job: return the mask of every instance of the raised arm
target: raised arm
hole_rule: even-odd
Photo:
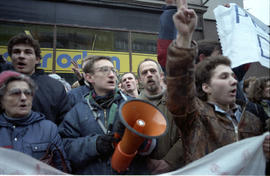
[[[176,124],[180,127],[182,121],[187,119],[189,113],[194,112],[195,92],[194,65],[194,61],[196,52],[195,48],[191,48],[192,35],[195,29],[197,21],[197,16],[193,9],[187,9],[187,4],[186,0],[177,0],[177,12],[173,18],[175,26],[178,32],[178,35],[176,40],[172,42],[168,49],[167,64],[166,71],[167,69],[167,75],[168,107],[169,111],[173,114]]]
[[[176,43],[177,47],[180,47],[189,48],[191,43],[193,33],[197,24],[197,16],[194,10],[192,9],[188,9],[187,0],[176,0],[177,8],[177,13],[173,16],[173,20],[176,28],[178,32]]]

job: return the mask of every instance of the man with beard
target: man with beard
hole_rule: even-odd
[[[168,121],[168,133],[158,139],[158,142],[156,147],[149,157],[148,167],[152,172],[152,174],[157,174],[166,172],[171,171],[178,168],[182,165],[182,142],[179,133],[171,115],[166,106],[167,98],[166,90],[165,86],[162,86],[162,82],[164,77],[164,74],[162,70],[160,65],[154,60],[150,59],[146,59],[140,63],[137,71],[140,82],[144,88],[141,92],[138,98],[148,101],[153,104],[167,117]]]
[[[138,91],[138,81],[135,75],[131,72],[127,72],[123,74],[120,81],[121,83],[121,87],[124,93],[125,93],[130,96],[135,98],[138,97],[139,92]]]

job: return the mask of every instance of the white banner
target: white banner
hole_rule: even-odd
[[[61,174],[61,175],[66,174],[40,161],[35,159],[30,156],[20,152],[14,150],[2,148],[0,146],[0,175],[51,175],[57,175]]]
[[[244,10],[235,4],[231,3],[229,8],[224,6],[220,5],[214,9],[214,13],[216,18],[217,27],[217,31],[219,36],[222,48],[223,55],[229,57],[232,62],[232,67],[236,67],[245,63],[258,62],[262,65],[266,67],[270,68],[270,58],[269,53],[270,47],[269,28],[264,25],[268,30],[261,28],[263,23],[256,20]]]
[[[164,174],[165,175],[265,175],[266,160],[264,155],[262,146],[265,136],[270,134],[269,132],[268,132],[260,136],[245,139],[225,146],[211,153],[200,159],[193,162],[181,169],[171,172]]]

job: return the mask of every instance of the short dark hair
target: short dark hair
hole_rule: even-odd
[[[120,81],[122,84],[122,80],[123,76],[130,73],[130,75],[131,73],[134,77],[136,81],[137,77],[133,72],[126,72],[122,74],[120,78]]]
[[[197,58],[196,56],[195,62],[196,64],[201,61],[199,59],[200,54],[204,54],[206,57],[211,56],[211,55],[215,50],[219,50],[222,55],[221,45],[219,41],[209,40],[199,40],[198,42],[197,40],[198,51]]]
[[[163,73],[163,71],[159,63],[156,61],[152,59],[148,58],[145,59],[139,63],[137,70],[137,74],[140,79],[140,67],[144,62],[151,61],[155,63],[157,65],[159,73]]]
[[[221,56],[214,56],[208,57],[196,65],[195,73],[195,77],[196,89],[198,97],[204,101],[207,101],[207,95],[202,89],[202,84],[205,83],[209,84],[212,77],[213,70],[219,65],[222,65],[231,66],[231,62],[228,57],[223,56],[219,55]]]
[[[34,48],[34,50],[36,57],[42,59],[41,56],[41,52],[39,42],[36,40],[31,36],[24,33],[20,33],[16,35],[11,38],[8,43],[8,53],[11,58],[12,54],[12,49],[14,45],[20,44],[24,44],[29,45]]]
[[[94,73],[94,69],[93,67],[95,62],[102,60],[107,60],[111,62],[112,63],[113,63],[110,57],[108,56],[98,56],[92,55],[94,56],[90,56],[89,55],[88,60],[86,64],[83,69],[84,72],[87,73]]]

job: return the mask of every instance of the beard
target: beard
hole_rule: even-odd
[[[158,90],[158,86],[155,84],[150,84],[152,85],[147,85],[146,90],[147,88],[147,91],[155,93],[153,92],[156,92]]]

